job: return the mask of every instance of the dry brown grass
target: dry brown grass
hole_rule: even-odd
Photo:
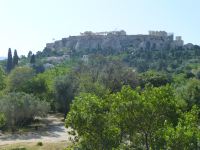
[[[70,146],[70,143],[67,143],[66,141],[64,142],[59,142],[51,143],[45,142],[47,143],[41,143],[43,144],[42,146],[38,146],[37,143],[38,142],[24,143],[20,143],[9,145],[4,145],[0,146],[0,150],[10,150],[18,148],[25,148],[27,150],[62,150],[67,147]]]

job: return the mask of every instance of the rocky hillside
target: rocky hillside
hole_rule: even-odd
[[[87,31],[77,36],[69,36],[68,38],[64,38],[61,40],[56,41],[53,43],[47,43],[46,46],[47,49],[51,49],[53,51],[57,51],[63,49],[67,49],[78,52],[79,51],[83,50],[112,49],[116,51],[121,51],[125,50],[129,47],[132,47],[136,49],[151,49],[155,50],[166,49],[173,49],[177,47],[182,47],[183,45],[183,41],[180,36],[176,37],[174,41],[174,35],[168,33],[164,31],[149,31],[149,34],[143,35],[127,35],[125,31],[121,30],[122,31],[101,32],[94,33],[90,31]]]

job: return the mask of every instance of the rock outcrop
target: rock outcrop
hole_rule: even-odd
[[[94,33],[90,31],[87,31],[78,36],[70,36],[67,38],[63,38],[62,40],[56,41],[53,43],[48,43],[46,44],[46,48],[48,48],[52,50],[60,50],[66,48],[70,50],[79,51],[84,50],[105,49],[112,49],[116,51],[120,51],[125,50],[129,47],[132,47],[136,49],[150,49],[154,50],[161,49],[166,49],[178,47],[182,47],[183,45],[183,41],[180,36],[176,37],[175,41],[174,39],[174,35],[168,33],[164,31],[149,31],[149,34],[145,35],[126,35],[126,32],[122,30],[123,31],[102,32]]]

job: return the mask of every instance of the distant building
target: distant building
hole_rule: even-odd
[[[175,47],[182,47],[184,45],[184,41],[183,41],[181,36],[176,36],[175,41],[174,40]]]
[[[117,31],[103,32],[99,32],[85,31],[84,33],[80,33],[81,36],[90,36],[94,35],[92,36],[97,35],[101,35],[105,36],[112,35],[116,35],[121,36],[119,35],[123,36],[121,35],[126,35],[126,32],[123,30],[119,30],[121,31]]]
[[[149,35],[154,36],[161,36],[165,37],[168,36],[168,33],[164,31],[149,31]]]

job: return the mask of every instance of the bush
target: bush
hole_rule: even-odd
[[[0,128],[4,126],[6,121],[5,115],[1,113],[0,114]]]
[[[32,95],[27,94],[19,92],[17,93],[12,92],[14,93],[8,93],[7,95],[0,97],[0,109],[1,107],[0,113],[3,113],[7,119],[6,122],[7,127],[11,127],[12,129],[16,126],[21,126],[25,125],[29,123],[33,120],[35,116],[45,116],[49,110],[49,105],[48,103],[44,101],[40,101],[40,100],[36,98]]]
[[[38,142],[37,145],[38,146],[43,146],[43,143],[42,142]]]

